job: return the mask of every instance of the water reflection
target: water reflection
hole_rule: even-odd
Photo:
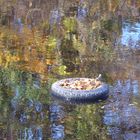
[[[139,2],[127,0],[123,1],[103,0],[98,1],[90,0],[89,1],[83,0],[63,0],[59,1],[55,0],[41,1],[28,1],[24,0],[14,1],[7,1],[1,0],[0,3],[0,88],[0,139],[19,139],[40,140],[47,139],[60,140],[64,139],[69,140],[120,140],[139,140],[140,134],[140,85],[139,73],[140,69],[139,65],[140,23],[137,19],[139,14]],[[55,101],[50,101],[50,94],[49,90],[52,83],[58,79],[69,77],[94,77],[102,72],[104,80],[112,85],[109,99],[105,103],[103,102],[97,104],[75,105],[62,104]],[[116,40],[121,42],[115,45]],[[135,50],[134,54],[131,50]],[[114,45],[119,47],[115,48]]]
[[[139,48],[140,40],[140,23],[138,22],[130,23],[132,22],[124,22],[123,25],[122,32],[121,41],[122,45],[129,47],[128,46],[132,48],[133,49],[137,49]]]
[[[134,80],[132,83],[132,91],[134,95],[135,96],[139,96],[139,90],[140,92],[139,87],[139,85],[138,80]]]
[[[38,101],[28,100],[25,101],[23,105],[21,102],[23,101],[21,99],[17,99],[20,100],[20,103],[18,103],[18,109],[17,107],[13,109],[12,117],[15,121],[17,126],[18,125],[23,127],[20,129],[18,127],[18,133],[16,139],[27,139],[34,140],[34,139],[39,140],[46,139],[44,138],[49,137],[50,134],[48,132],[44,131],[46,127],[47,124],[49,129],[48,117],[48,113],[49,107],[47,105],[43,105],[42,103]],[[15,124],[14,122],[13,126]]]
[[[58,10],[52,10],[50,14],[50,25],[53,26],[55,25],[53,24],[60,24],[61,19],[63,14],[62,11]]]
[[[77,18],[82,21],[82,20],[86,20],[84,19],[86,18],[88,14],[88,10],[86,6],[86,4],[82,3],[81,4],[78,8],[77,17]]]
[[[60,125],[56,125],[54,123],[51,127],[51,136],[52,140],[63,140],[64,138],[64,126]]]
[[[64,118],[64,114],[63,107],[56,103],[54,103],[50,105],[50,121],[53,122],[58,121]]]
[[[64,114],[63,106],[59,105],[59,104],[54,102],[54,104],[53,102],[50,106],[50,115],[51,127],[50,125],[51,131],[51,136],[52,140],[63,140],[65,135],[64,132],[64,127],[61,123],[61,122],[64,118],[65,115]]]
[[[108,130],[109,134],[111,135],[113,140],[123,139],[127,140],[129,135],[133,140],[139,136],[139,132],[140,128],[139,126],[140,120],[140,116],[139,118],[140,113],[139,109],[134,105],[132,98],[134,96],[140,97],[139,91],[137,91],[138,86],[138,82],[134,81],[131,81],[130,79],[125,81],[120,81],[120,80],[115,84],[113,90],[111,91],[112,93],[112,97],[107,105],[105,105],[104,116],[104,122],[108,127],[109,125]],[[134,94],[134,87],[136,86],[137,95]],[[133,85],[136,84],[135,86]]]
[[[20,140],[24,139],[27,140],[25,139],[30,140],[42,140],[43,139],[42,132],[42,128],[38,126],[39,127],[33,128],[25,128],[21,130],[18,131],[18,135],[17,139],[21,139]]]
[[[15,30],[16,28],[18,32],[21,33],[23,29],[23,25],[24,26],[22,22],[21,18],[17,18],[16,20],[15,18],[15,26],[14,24],[15,28]]]

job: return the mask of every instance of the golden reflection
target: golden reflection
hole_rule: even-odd
[[[0,66],[5,67],[7,67],[16,63],[16,67],[17,67],[23,70],[31,71],[33,72],[47,75],[48,68],[47,70],[48,65],[51,65],[55,63],[55,57],[53,57],[55,54],[54,47],[55,49],[56,43],[55,38],[43,37],[37,30],[35,31],[25,28],[21,34],[13,32],[13,31],[7,29],[5,30],[4,28],[0,28]],[[48,55],[50,58],[50,56],[54,58],[52,59],[51,57],[49,60]],[[22,63],[19,62],[24,62]]]

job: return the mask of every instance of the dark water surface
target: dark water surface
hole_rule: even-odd
[[[87,1],[81,0],[74,1],[61,0],[63,1],[56,0],[40,1],[20,1],[0,1],[0,24],[1,22],[0,31],[0,140],[90,140],[140,140],[140,4],[138,1],[120,0],[121,1],[91,0]],[[51,84],[57,80],[69,77],[85,77],[96,78],[98,74],[102,74],[102,79],[110,85],[109,99],[98,103],[90,104],[72,104],[60,102],[52,98],[50,90]]]

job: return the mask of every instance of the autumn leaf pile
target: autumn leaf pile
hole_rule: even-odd
[[[68,89],[81,90],[89,90],[94,89],[100,86],[101,85],[101,81],[94,79],[84,78],[86,79],[82,79],[70,80],[65,80],[62,82],[61,82],[60,86],[61,86]]]

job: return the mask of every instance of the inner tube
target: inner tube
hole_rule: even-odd
[[[67,78],[69,79],[65,79],[57,81],[56,82],[52,84],[51,89],[51,94],[58,99],[60,99],[67,102],[73,103],[77,103],[94,102],[98,102],[99,100],[103,100],[107,98],[108,96],[109,91],[109,87],[108,84],[106,84],[102,82],[100,86],[94,89],[88,90],[81,90],[71,89],[65,88],[61,86],[62,82],[66,81],[67,80],[71,81],[76,80],[81,80],[86,78]],[[90,79],[88,78],[87,78],[85,79]]]

